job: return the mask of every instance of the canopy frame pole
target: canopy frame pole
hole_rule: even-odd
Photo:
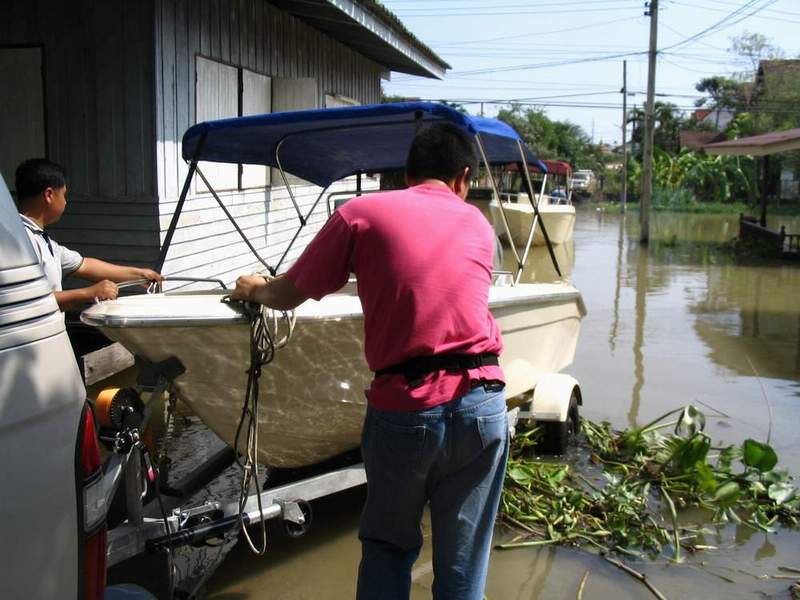
[[[570,174],[572,173],[569,169],[564,175],[565,181],[565,188],[567,192],[567,204],[572,206],[572,197],[573,193]],[[624,208],[624,202],[623,205]]]
[[[294,235],[290,241],[289,244],[275,267],[276,271],[280,268],[301,232],[318,205],[320,201],[331,185],[327,184],[321,191],[306,215],[305,219],[301,218],[301,226],[297,228]]]
[[[528,165],[521,139],[517,141],[522,161],[520,168],[524,168],[525,178],[524,180],[527,185],[527,192],[535,215],[532,223],[528,241],[525,252],[526,260],[528,252],[533,240],[534,229],[538,221],[554,267],[559,277],[563,277],[544,223],[538,208],[538,203],[534,201],[533,188]],[[521,269],[517,276],[521,278]],[[547,174],[545,172],[545,180]]]
[[[769,154],[762,155],[761,166],[761,201],[760,224],[762,227],[766,227],[767,206],[768,198],[768,183],[769,161]]]
[[[486,166],[487,172],[492,189],[497,199],[506,236],[507,236],[512,252],[517,263],[518,273],[521,272],[523,266],[516,248],[512,237],[503,205],[490,164],[481,141],[480,135],[476,133],[475,140],[485,166]]]
[[[301,229],[306,223],[295,197],[291,186],[289,183],[281,163],[279,154],[281,146],[288,137],[289,136],[285,136],[277,143],[275,150],[275,160],[281,177],[296,211],[301,224]]]
[[[542,202],[543,197],[545,194],[545,189],[548,176],[547,172],[543,176],[543,178],[540,190],[538,196],[537,201],[537,205]]]
[[[163,268],[164,263],[176,229],[178,221],[188,194],[190,184],[197,169],[198,160],[203,148],[208,131],[204,131],[199,139],[193,156],[189,165],[189,169],[183,185],[179,199],[171,220],[163,243],[160,250],[156,270],[160,272]]]
[[[253,254],[268,270],[271,275],[275,276],[276,270],[263,259],[244,233],[241,229],[233,216],[228,210],[199,167],[194,168],[198,175],[206,186],[230,222]]]

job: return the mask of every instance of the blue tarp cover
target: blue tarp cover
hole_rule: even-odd
[[[491,164],[506,164],[520,161],[517,132],[508,125],[495,119],[472,116],[440,104],[424,102],[397,103],[274,113],[198,123],[186,131],[182,143],[183,159],[229,163],[254,164],[277,167],[276,148],[281,166],[286,172],[318,185],[325,186],[344,177],[360,172],[376,172],[403,168],[418,122],[450,121],[474,135],[478,133]],[[523,143],[528,164],[537,164],[546,173],[546,168]]]

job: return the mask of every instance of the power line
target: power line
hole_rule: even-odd
[[[776,2],[778,0],[766,0],[762,6],[756,8],[750,13],[733,22],[730,21],[740,15],[745,11],[754,6],[760,0],[749,0],[745,4],[728,14],[722,19],[708,27],[676,43],[661,49],[661,52],[672,49],[690,43],[708,35],[719,32],[723,29],[730,27],[753,15]]]
[[[410,14],[403,12],[396,13],[404,19],[419,18],[442,17],[467,17],[486,16],[490,17],[499,16],[512,16],[535,15],[547,14],[548,15],[583,14],[597,12],[626,11],[631,11],[633,7],[607,7],[609,8],[586,9],[579,9],[532,11],[525,10],[519,11],[507,11],[499,12],[494,9],[488,11],[453,13],[438,13]]]
[[[437,50],[444,47],[449,46],[479,43],[533,37],[538,39],[544,36],[577,31],[586,29],[599,27],[607,25],[620,23],[642,19],[638,16],[628,17],[596,23],[556,30],[552,30],[541,32],[519,34],[476,40],[453,41],[447,42],[431,42],[431,46],[435,47]]]
[[[769,16],[765,14],[760,14],[752,15],[753,18],[776,22],[787,23],[791,23],[795,24],[800,23],[798,20],[787,19],[781,15],[796,16],[800,16],[800,13],[795,13],[787,11],[779,11],[772,9],[774,10],[768,11],[771,15],[775,12],[776,16]],[[706,6],[685,3],[675,0],[670,0],[670,3],[679,6],[688,7],[694,9],[699,9],[711,12],[722,13],[726,12],[725,9],[717,8],[713,8]],[[728,2],[724,4],[731,6]]]

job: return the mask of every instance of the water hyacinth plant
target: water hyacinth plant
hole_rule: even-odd
[[[616,432],[607,424],[582,420],[583,442],[589,454],[589,467],[579,472],[570,465],[537,461],[531,454],[537,438],[536,427],[514,437],[501,504],[501,518],[518,532],[518,536],[501,548],[551,544],[570,544],[600,551],[654,558],[666,554],[676,561],[682,561],[682,552],[703,550],[702,536],[707,530],[680,524],[678,509],[691,506],[707,510],[712,523],[736,522],[764,531],[771,531],[776,522],[794,527],[800,518],[800,496],[787,471],[777,469],[778,457],[768,444],[747,438],[740,446],[715,447],[705,431],[705,416],[692,405],[669,412],[644,426]]]

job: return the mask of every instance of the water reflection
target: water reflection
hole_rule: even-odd
[[[647,248],[640,245],[636,249],[636,278],[635,327],[633,344],[634,364],[634,384],[631,398],[631,402],[627,417],[629,426],[635,428],[638,424],[638,416],[641,399],[641,393],[644,386],[644,357],[643,353],[646,311],[648,276],[648,253]]]
[[[755,374],[747,358],[760,375],[777,378],[797,378],[800,374],[800,318],[796,293],[800,288],[800,270],[795,266],[780,266],[734,267],[720,268],[708,274],[708,284],[705,292],[691,308],[697,316],[696,325],[697,333],[709,347],[714,362],[740,375],[748,376]]]
[[[613,312],[613,321],[609,336],[609,346],[612,354],[616,348],[616,339],[619,326],[619,314],[620,294],[622,282],[622,262],[625,243],[625,230],[626,216],[624,213],[620,216],[618,229],[617,250],[617,255],[615,275],[615,286]]]
[[[520,283],[546,283],[569,280],[575,261],[575,245],[574,240],[570,239],[566,243],[554,245],[552,258],[546,246],[532,246],[525,263]],[[517,265],[513,252],[507,247],[502,248],[501,269],[516,273]],[[561,272],[560,277],[553,263],[554,256]]]

